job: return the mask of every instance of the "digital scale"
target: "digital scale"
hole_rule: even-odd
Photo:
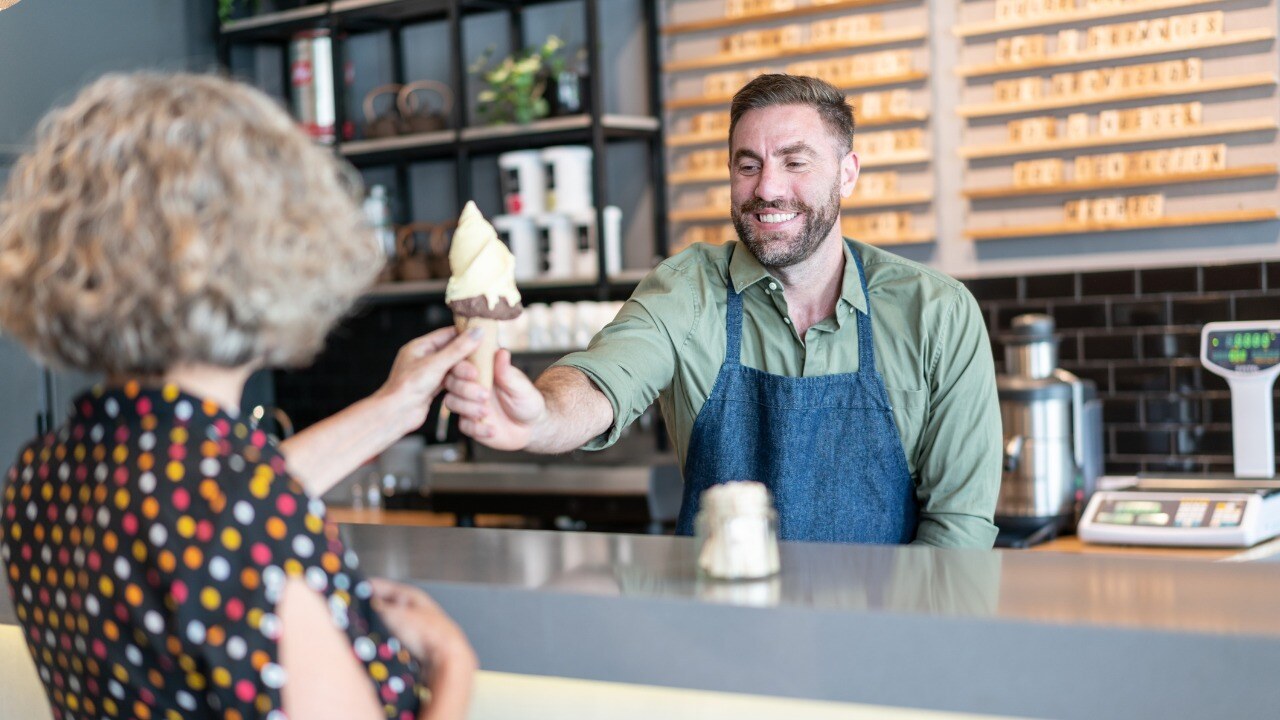
[[[1218,322],[1205,324],[1201,334],[1201,363],[1210,371],[1227,379],[1231,392],[1234,465],[1234,477],[1184,476],[1139,477],[1133,485],[1121,489],[1099,490],[1092,497],[1078,525],[1078,536],[1085,542],[1108,544],[1210,547],[1248,547],[1280,534],[1280,481],[1275,480],[1275,455],[1273,409],[1273,387],[1280,372],[1280,320],[1253,322]]]

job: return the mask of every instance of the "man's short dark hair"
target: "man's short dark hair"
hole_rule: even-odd
[[[734,95],[731,105],[729,134],[730,140],[739,121],[748,111],[772,106],[791,105],[802,105],[814,108],[845,154],[851,150],[855,124],[852,108],[842,93],[832,85],[818,78],[785,74],[762,74],[749,82]]]

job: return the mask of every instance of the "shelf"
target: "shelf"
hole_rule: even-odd
[[[1066,13],[1059,13],[1013,22],[999,22],[991,21],[970,23],[953,27],[953,33],[959,37],[970,37],[997,34],[1028,29],[1058,26],[1093,20],[1131,16],[1155,11],[1216,4],[1225,0],[1130,0],[1119,6],[1089,10],[1077,10]]]
[[[508,124],[495,126],[466,128],[461,131],[461,141],[470,151],[487,152],[496,152],[564,142],[590,142],[591,120],[590,115],[577,115],[535,121],[526,125]],[[612,115],[606,114],[600,119],[607,139],[640,138],[650,138],[656,135],[662,123],[656,118],[640,116]]]
[[[930,233],[910,233],[905,235],[889,238],[859,237],[852,238],[870,245],[879,247],[905,245],[909,245],[929,243],[934,241],[934,236]]]
[[[852,42],[817,44],[805,44],[798,47],[765,52],[731,54],[727,53],[681,61],[675,61],[664,64],[663,71],[669,73],[690,71],[756,62],[781,59],[791,59],[796,57],[872,47],[921,40],[927,38],[927,30],[917,28],[882,33]]]
[[[864,209],[925,204],[932,201],[932,193],[913,193],[866,199],[858,198],[842,201],[841,212],[857,211]],[[701,208],[700,209],[676,210],[669,213],[669,220],[673,222],[711,222],[715,221],[726,222],[730,220],[728,208]]]
[[[1277,130],[1277,121],[1268,117],[1248,120],[1229,121],[1175,129],[1156,133],[1131,133],[1113,136],[1095,136],[1080,140],[1067,140],[1051,141],[1035,144],[1010,144],[987,146],[966,146],[959,149],[960,157],[968,159],[988,158],[1037,154],[1067,150],[1137,144],[1211,136]]]
[[[421,22],[433,19],[447,19],[449,12],[449,0],[338,0],[332,3],[332,15],[335,21],[345,28],[364,22],[369,22],[379,24]],[[466,3],[458,3],[464,8]]]
[[[926,204],[932,202],[933,194],[927,193],[902,193],[874,198],[861,198],[855,197],[842,200],[841,209],[845,212],[873,208],[893,207]]]
[[[328,27],[343,31],[360,32],[385,29],[394,25],[446,20],[450,15],[451,0],[335,0],[331,2],[319,2],[292,9],[255,15],[221,24],[220,33],[223,38],[234,41],[287,41],[293,33],[301,30]],[[472,2],[457,0],[459,13],[467,14],[504,9],[505,6],[489,2]],[[559,0],[524,0],[523,6],[553,2]]]
[[[1006,227],[966,231],[966,237],[976,241],[985,241],[1005,239],[1088,234],[1162,228],[1198,226],[1276,220],[1280,213],[1273,209],[1255,209],[1218,212],[1195,213],[1147,220],[1109,223],[1060,223]]]
[[[576,115],[535,121],[529,124],[466,128],[459,133],[451,130],[342,143],[340,153],[354,164],[365,166],[373,164],[452,157],[460,147],[475,152],[489,152],[542,146],[563,142],[586,142],[590,141],[591,119],[589,115]],[[602,121],[607,139],[621,139],[633,137],[653,137],[661,125],[656,118],[638,116],[604,115]]]
[[[570,130],[589,129],[591,125],[591,117],[584,114],[539,120],[525,125],[509,124],[466,128],[462,132],[462,140],[470,142],[515,137],[536,132],[554,132]],[[655,117],[612,115],[607,114],[601,117],[603,126],[609,130],[652,132],[659,128],[660,123]]]
[[[458,132],[451,130],[407,135],[376,139],[345,142],[340,145],[340,153],[355,164],[367,164],[382,161],[391,161],[404,158],[407,154],[422,158],[430,156],[433,150],[437,150],[440,156],[452,155],[458,140]]]
[[[448,280],[438,279],[427,280],[383,283],[376,285],[364,294],[363,299],[368,302],[388,302],[418,300],[443,300]],[[562,291],[591,292],[598,290],[598,284],[594,278],[553,278],[521,281],[517,284],[522,296],[539,298],[544,297],[550,292]]]
[[[963,196],[971,200],[987,200],[1030,196],[1064,194],[1078,192],[1225,180],[1274,176],[1278,174],[1277,165],[1269,164],[1247,166],[1195,173],[1135,176],[1120,180],[1085,182],[1068,182],[1049,185],[1021,187],[1009,186],[964,191]]]
[[[1274,33],[1268,29],[1252,29],[1233,32],[1195,42],[1167,43],[1157,46],[1049,57],[1037,61],[1010,65],[994,64],[974,66],[962,66],[956,69],[956,74],[961,77],[974,77],[1015,73],[1051,68],[1056,68],[1115,60],[1173,54],[1196,50],[1261,42],[1274,39]]]
[[[856,119],[857,129],[895,125],[926,121],[930,114],[922,109],[903,114],[888,116],[882,116],[872,119]],[[727,142],[727,135],[719,133],[705,134],[689,134],[667,136],[666,143],[669,147],[682,147],[712,144],[721,144]]]
[[[718,170],[707,172],[696,172],[668,173],[667,177],[667,181],[669,185],[707,183],[728,182],[730,179],[727,169],[718,169]]]
[[[664,36],[721,29],[746,25],[798,18],[821,14],[834,13],[845,10],[881,5],[896,4],[904,0],[839,0],[823,4],[811,4],[784,11],[734,18],[713,18],[705,20],[671,24],[662,28],[661,32]]]
[[[1021,114],[1046,110],[1072,109],[1110,103],[1157,98],[1164,98],[1276,85],[1277,81],[1274,75],[1262,73],[1241,76],[1204,80],[1198,83],[1156,88],[1118,93],[1083,95],[1070,97],[1050,98],[1022,103],[995,103],[961,106],[956,110],[959,116],[967,118],[992,117]]]
[[[838,89],[849,90],[917,82],[928,78],[928,73],[921,71],[911,72],[893,76],[871,77],[861,82],[837,85]],[[665,103],[665,109],[674,110],[729,104],[732,99],[732,94],[723,96],[709,96],[672,100]]]
[[[229,21],[221,25],[220,32],[221,36],[229,40],[286,40],[295,32],[323,27],[328,11],[327,4],[314,4],[281,11],[261,14]]]

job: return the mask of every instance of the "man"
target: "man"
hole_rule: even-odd
[[[677,531],[690,534],[701,491],[718,482],[752,479],[766,483],[774,495],[783,539],[844,542],[905,543],[990,548],[997,533],[992,521],[1000,481],[1001,433],[991,352],[980,310],[963,286],[940,273],[876,248],[842,238],[839,225],[841,197],[850,197],[859,176],[859,158],[852,150],[853,112],[838,90],[817,79],[777,74],[760,76],[741,89],[732,101],[730,130],[731,216],[741,242],[715,247],[698,244],[661,264],[643,280],[616,319],[595,338],[587,351],[568,355],[532,384],[501,351],[492,394],[474,382],[476,370],[467,362],[453,368],[445,404],[462,417],[461,431],[492,448],[552,453],[607,447],[656,398],[683,466],[685,490]]]

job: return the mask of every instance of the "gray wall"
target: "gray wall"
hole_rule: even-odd
[[[145,68],[168,70],[206,70],[214,67],[213,0],[28,0],[0,13],[0,182],[8,175],[9,165],[30,141],[36,121],[51,107],[69,101],[78,89],[104,72]],[[20,445],[33,435],[40,375],[38,367],[15,341],[0,336],[0,440],[0,469],[8,466]],[[92,379],[76,373],[57,373],[54,391],[55,414]]]

